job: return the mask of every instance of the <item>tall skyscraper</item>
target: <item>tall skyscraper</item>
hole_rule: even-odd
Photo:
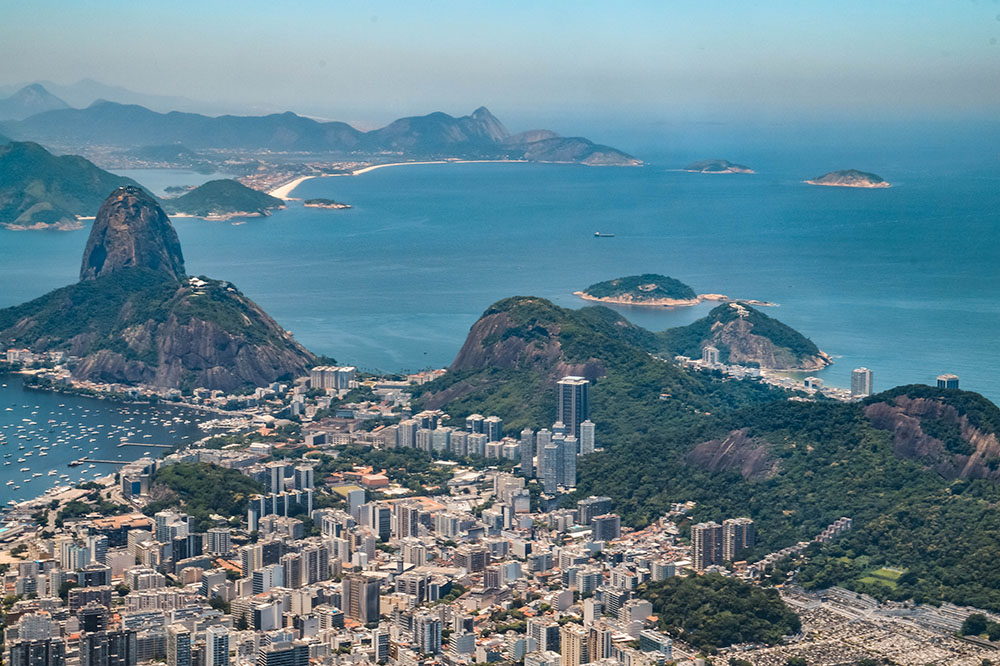
[[[222,527],[214,527],[207,530],[204,539],[205,544],[204,549],[206,553],[214,555],[223,555],[228,554],[231,550],[231,529]]]
[[[595,516],[610,513],[612,506],[612,501],[610,497],[602,496],[591,496],[577,502],[577,508],[580,517],[578,521],[580,525],[590,525]]]
[[[496,416],[489,416],[484,419],[483,424],[483,433],[487,435],[488,441],[492,442],[496,442],[501,440],[503,436],[502,434],[503,422],[501,418]]]
[[[563,441],[563,447],[561,461],[561,465],[560,484],[567,488],[575,488],[577,479],[577,469],[578,441],[576,437],[569,435]]]
[[[532,478],[534,470],[533,465],[533,460],[535,453],[535,435],[533,430],[529,428],[524,428],[520,434],[520,453],[521,475],[527,478]]]
[[[591,523],[592,527],[592,540],[597,541],[609,541],[619,538],[621,534],[621,527],[620,518],[617,514],[609,513],[604,515],[594,516]]]
[[[587,455],[595,452],[595,424],[588,419],[580,423],[580,432],[579,436],[580,448],[580,455]]]
[[[191,635],[189,630],[182,624],[174,624],[167,627],[166,648],[166,656],[168,666],[191,666]]]
[[[696,570],[701,571],[712,565],[722,564],[722,526],[713,521],[694,525],[691,529],[691,536],[694,566]]]
[[[745,517],[724,520],[722,528],[722,560],[730,562],[736,561],[742,558],[744,554],[754,547],[756,536],[754,523],[752,519]]]
[[[545,468],[544,457],[544,448],[551,442],[552,432],[545,428],[541,428],[536,435],[535,440],[535,445],[536,461],[535,478],[544,479]]]
[[[229,666],[229,631],[226,627],[220,626],[210,626],[205,631],[206,642],[205,655],[205,666]]]
[[[590,382],[586,378],[575,376],[565,376],[557,384],[557,421],[561,421],[566,427],[567,434],[579,437],[579,428],[581,423],[589,418],[589,408],[588,391]]]
[[[349,617],[363,623],[378,622],[380,613],[379,580],[359,574],[350,574],[344,577],[342,594],[344,610]]]
[[[465,423],[466,431],[470,433],[484,433],[484,417],[480,414],[472,414],[466,418]]]
[[[937,377],[937,388],[958,389],[959,387],[959,376],[952,374],[942,374]]]
[[[580,625],[569,623],[561,627],[560,635],[561,666],[580,666],[589,662],[588,653],[588,638],[587,631]]]
[[[442,624],[440,618],[428,612],[417,614],[413,619],[413,632],[415,641],[418,645],[418,652],[421,654],[436,654],[441,651],[442,629]]]
[[[556,493],[559,484],[561,451],[563,444],[563,438],[554,439],[545,446],[542,455],[542,464],[539,465],[543,481],[543,488],[546,493]]]
[[[702,363],[709,365],[718,365],[720,361],[720,353],[717,347],[711,345],[707,345],[702,348]]]
[[[865,397],[873,394],[873,374],[871,370],[864,367],[853,369],[851,379],[851,395],[857,397]]]

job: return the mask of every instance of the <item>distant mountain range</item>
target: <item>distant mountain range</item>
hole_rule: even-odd
[[[20,120],[42,112],[70,108],[70,105],[38,84],[32,84],[21,89],[9,96],[0,100],[0,119]]]
[[[0,97],[12,95],[25,88],[36,86],[44,88],[47,92],[63,101],[71,107],[84,108],[99,100],[107,100],[125,104],[139,104],[158,111],[168,112],[173,110],[206,113],[223,113],[235,110],[231,105],[224,105],[195,100],[186,97],[149,94],[138,92],[119,86],[108,85],[91,79],[83,79],[72,84],[66,85],[44,80],[8,86],[0,86]],[[7,119],[4,115],[0,114],[0,119]]]
[[[551,162],[571,162],[598,165],[631,166],[641,164],[639,160],[611,147],[599,145],[580,137],[561,137],[551,131],[537,130],[512,136],[500,121],[483,106],[467,116],[455,117],[440,112],[400,119],[380,129],[364,133],[343,122],[321,122],[289,112],[262,116],[211,116],[179,112],[160,113],[139,105],[98,101],[83,109],[61,108],[44,111],[23,119],[3,122],[2,132],[17,140],[30,140],[74,149],[89,145],[111,146],[133,150],[135,146],[182,144],[191,149],[328,153],[411,159],[454,157],[472,159],[508,159]]]
[[[15,229],[76,229],[82,226],[77,218],[94,216],[110,191],[126,185],[139,186],[135,181],[103,170],[82,157],[72,155],[56,156],[38,144],[30,142],[0,143],[0,224]],[[235,216],[239,215],[260,216],[268,215],[270,210],[284,206],[284,201],[247,187],[235,180],[221,179],[208,182],[176,198],[161,200],[160,204],[172,214],[178,213],[203,217]]]

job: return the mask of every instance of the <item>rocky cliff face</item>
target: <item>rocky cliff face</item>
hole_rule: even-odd
[[[1000,482],[1000,443],[995,433],[987,433],[971,425],[967,416],[962,414],[954,407],[939,400],[921,397],[914,398],[901,394],[890,401],[870,404],[865,409],[865,414],[875,427],[890,431],[893,437],[893,451],[897,456],[922,462],[947,479],[987,479]]]
[[[685,458],[688,463],[713,472],[737,470],[744,479],[754,481],[773,477],[779,472],[779,461],[770,454],[770,449],[766,441],[748,436],[748,428],[733,431],[725,438],[704,442],[695,447]]]
[[[126,185],[114,191],[104,202],[98,212],[85,248],[80,274],[80,280],[93,280],[126,268],[146,268],[179,282],[185,276],[184,262],[178,237],[167,216],[151,196],[139,188]]]

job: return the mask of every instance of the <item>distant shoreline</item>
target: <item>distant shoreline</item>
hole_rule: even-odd
[[[572,294],[586,301],[623,305],[649,307],[688,307],[697,305],[703,302],[718,302],[741,303],[761,307],[778,307],[777,303],[752,299],[744,299],[732,298],[722,294],[699,294],[693,299],[675,299],[663,298],[637,301],[622,297],[595,297],[583,291],[576,291]]]
[[[471,160],[446,159],[442,160],[401,162],[371,165],[353,171],[348,174],[321,174],[299,177],[272,190],[268,194],[273,197],[285,200],[291,200],[291,192],[304,182],[315,178],[345,176],[358,176],[382,168],[412,165],[457,164],[498,163],[530,163],[526,160]]]

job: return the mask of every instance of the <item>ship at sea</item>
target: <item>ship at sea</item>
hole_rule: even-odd
[[[615,234],[609,233],[603,233],[597,230],[594,234],[595,237],[600,238],[611,238],[615,236]]]

